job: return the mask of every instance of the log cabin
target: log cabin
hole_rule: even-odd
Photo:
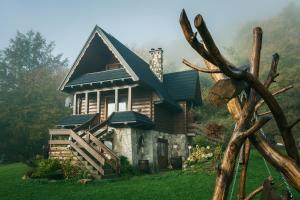
[[[49,129],[50,139],[49,158],[71,159],[88,169],[95,178],[102,178],[109,174],[109,169],[115,173],[120,173],[120,156],[125,156],[132,165],[136,167],[143,165],[147,166],[153,172],[168,168],[170,164],[170,158],[176,156],[185,159],[188,154],[188,146],[195,133],[189,125],[193,123],[192,108],[202,104],[201,96],[199,74],[193,70],[163,74],[163,49],[150,49],[150,61],[146,62],[110,34],[96,25],[83,48],[58,89],[72,96],[71,106],[73,110],[73,114],[64,118],[57,124],[57,129]],[[108,170],[103,166],[109,166]]]

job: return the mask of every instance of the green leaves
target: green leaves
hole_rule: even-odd
[[[64,106],[64,95],[57,91],[58,85],[66,72],[67,60],[62,58],[62,55],[53,55],[53,51],[55,46],[53,42],[47,43],[46,39],[38,32],[29,31],[25,34],[18,32],[15,38],[11,39],[8,47],[2,51],[0,58],[0,139],[0,152],[9,160],[20,160],[27,159],[39,154],[43,153],[43,146],[47,146],[48,134],[48,128],[52,127],[59,119],[69,111]]]

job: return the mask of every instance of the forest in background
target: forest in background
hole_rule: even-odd
[[[295,87],[290,90],[275,97],[277,98],[285,113],[290,123],[300,117],[300,7],[290,3],[279,15],[260,21],[252,21],[247,23],[238,31],[231,47],[225,48],[224,54],[228,56],[226,57],[237,66],[241,66],[247,64],[249,65],[250,54],[252,46],[252,31],[254,27],[260,26],[263,31],[263,39],[261,59],[260,70],[260,79],[264,81],[270,68],[273,53],[278,53],[280,57],[278,68],[279,75],[276,79],[277,82],[271,85],[270,91],[276,91],[289,85],[293,85]],[[204,100],[204,106],[198,109],[202,116],[199,121],[204,125],[213,122],[223,125],[227,128],[227,133],[231,132],[233,126],[229,126],[233,122],[225,107],[217,108],[210,105],[206,98],[208,90],[212,83],[207,75],[200,74]],[[264,130],[270,139],[272,140],[276,139],[277,142],[281,142],[281,138],[277,129],[278,128],[273,120],[265,126]],[[300,125],[298,124],[293,130],[294,135],[298,144],[300,141]],[[265,107],[260,109],[260,113],[267,111]]]
[[[56,45],[52,42],[48,43],[39,32],[30,31],[24,34],[18,32],[8,47],[0,51],[0,161],[16,161],[25,160],[33,157],[37,154],[47,153],[48,128],[53,127],[58,120],[64,116],[70,114],[70,109],[65,107],[64,103],[66,96],[57,89],[67,70],[68,62],[61,54],[57,55],[53,55],[53,50]],[[252,42],[252,29],[256,26],[261,26],[264,32],[263,41],[261,69],[261,79],[263,81],[271,63],[272,54],[276,52],[280,55],[280,58],[278,70],[280,74],[278,81],[271,89],[275,91],[290,84],[294,85],[293,89],[277,97],[288,117],[290,122],[300,116],[300,8],[293,4],[287,7],[278,15],[262,21],[255,21],[245,24],[236,35],[235,42],[232,46],[227,48],[225,53],[231,61],[239,65],[249,64],[249,58]],[[215,107],[209,104],[206,98],[209,88],[212,84],[209,76],[201,74],[201,85],[204,102],[203,106],[196,109],[199,122],[204,126],[212,123],[216,123],[222,125],[227,128],[227,133],[230,133],[234,125],[225,107]],[[276,127],[272,121],[266,128],[266,132],[278,140]],[[300,127],[299,125],[293,130],[298,142],[300,138]],[[138,53],[146,55],[146,53],[137,49],[132,49]],[[171,61],[171,65],[167,65],[168,71],[172,71]]]

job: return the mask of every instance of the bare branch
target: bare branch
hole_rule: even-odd
[[[262,83],[255,77],[251,73],[238,69],[230,64],[221,54],[214,42],[209,32],[201,15],[197,15],[195,19],[195,26],[202,38],[207,49],[210,54],[214,59],[216,64],[223,73],[229,77],[233,79],[237,79],[246,81],[250,87],[254,89],[257,93],[266,103],[271,111],[273,115],[277,125],[283,138],[284,143],[287,148],[288,155],[292,158],[300,165],[300,161],[299,154],[297,149],[295,140],[288,126],[287,120],[285,115],[281,107],[274,97]],[[277,70],[277,65],[273,65],[273,71]],[[249,106],[250,108],[253,106]]]
[[[185,10],[183,9],[180,16],[180,22],[183,33],[186,39],[191,46],[205,59],[214,64],[215,64],[215,62],[213,58],[206,50],[203,44],[198,41],[197,36],[196,38],[197,33],[194,33],[191,26],[187,16]]]
[[[291,129],[300,122],[300,118],[298,118],[298,119],[294,121],[291,125],[289,125],[290,130]]]
[[[259,27],[257,27],[253,29],[253,45],[252,49],[251,64],[250,73],[253,74],[254,77],[258,78],[259,76],[260,57],[261,52],[262,40],[262,36],[263,32],[261,28]]]
[[[275,96],[279,94],[283,93],[288,90],[294,87],[292,86],[294,85],[290,85],[286,87],[272,93],[273,96]],[[263,99],[261,100],[256,104],[255,109],[256,111],[263,105],[264,101]]]
[[[248,195],[244,200],[252,200],[258,193],[262,192],[263,188],[263,186],[261,186],[257,188]]]
[[[212,69],[212,70],[205,68],[198,67],[197,65],[191,63],[185,59],[183,59],[182,62],[189,67],[194,69],[200,72],[207,73],[223,73],[218,69]]]
[[[272,81],[273,83],[275,79],[279,74],[277,72],[277,67],[279,60],[279,56],[276,52],[275,54],[273,54],[272,58],[272,62],[268,76],[265,82],[264,81],[264,85],[266,88],[270,88],[269,87],[272,83]]]
[[[290,85],[286,87],[272,93],[273,96],[280,94],[294,87],[292,86],[294,85]]]
[[[282,172],[289,181],[295,188],[298,191],[300,191],[300,169],[295,160],[288,156],[286,156],[281,152],[275,148],[270,144],[268,142],[264,137],[259,134],[254,134],[249,136],[250,141],[269,163],[278,170]]]
[[[263,116],[266,115],[271,114],[271,111],[267,111],[265,112],[256,114],[259,116]]]
[[[215,61],[214,65],[218,66],[222,72],[226,75],[230,77],[235,77],[233,78],[241,79],[241,72],[243,71],[237,68],[227,61],[224,57],[220,52],[207,28],[202,16],[200,14],[195,17],[195,18],[194,22],[195,26],[202,38],[206,48],[211,56],[213,57]]]
[[[253,126],[244,132],[240,133],[240,136],[245,138],[246,137],[247,137],[255,133],[265,125],[268,121],[272,119],[271,117],[262,117],[258,119],[259,120],[255,122]]]
[[[244,200],[246,191],[246,182],[247,174],[248,164],[250,156],[251,146],[250,140],[247,138],[242,149],[243,157],[243,163],[242,170],[240,176],[240,180],[238,196],[238,200]]]

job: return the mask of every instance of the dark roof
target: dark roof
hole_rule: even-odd
[[[115,127],[126,126],[135,127],[146,128],[146,129],[154,127],[154,123],[145,115],[132,111],[125,111],[123,112],[115,112],[111,114],[107,121],[110,126]],[[88,114],[86,115],[73,115],[66,117],[61,120],[57,126],[73,127],[76,126],[81,125],[87,122],[92,120],[97,114]]]
[[[174,101],[168,93],[164,86],[158,79],[151,70],[148,63],[147,63],[137,55],[124,45],[111,35],[104,31],[104,30],[97,26],[97,28],[101,30],[116,49],[128,64],[130,67],[139,78],[139,81],[145,84],[155,90],[158,94],[162,100],[162,103],[166,103],[171,105],[179,110],[181,110],[180,106],[178,105],[176,101]]]
[[[164,84],[172,98],[176,100],[177,101],[184,100],[188,100],[193,101],[196,105],[200,105],[202,101],[201,99],[199,75],[197,71],[193,70],[190,70],[186,71],[172,73],[164,74],[163,78],[164,82]]]
[[[102,82],[112,80],[117,80],[121,79],[130,78],[130,76],[126,71],[126,70],[122,68],[123,69],[117,69],[105,71],[96,72],[92,73],[88,73],[84,74],[77,78],[73,80],[68,82],[65,86],[66,87],[77,85],[95,83]]]
[[[73,115],[65,117],[61,120],[57,126],[75,126],[80,125],[84,123],[93,119],[96,115],[97,114],[88,114],[86,115]]]
[[[154,123],[145,115],[132,111],[125,111],[123,112],[114,112],[109,118],[108,124],[111,126],[121,126],[126,125],[136,127],[150,128],[154,126]]]

